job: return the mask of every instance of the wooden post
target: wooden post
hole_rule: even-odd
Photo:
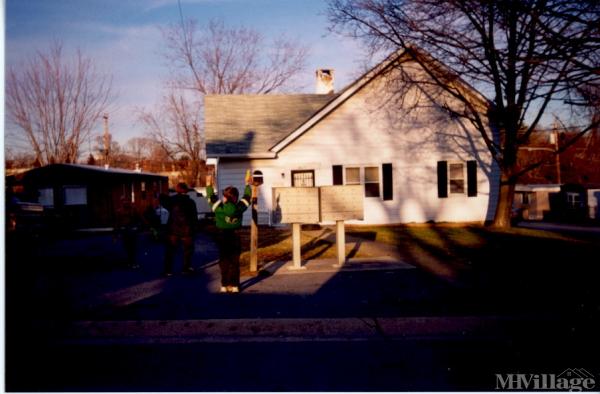
[[[293,251],[293,266],[288,268],[296,270],[303,269],[307,269],[301,265],[301,223],[292,223],[292,239],[293,243],[292,247]]]
[[[258,208],[257,206],[258,188],[255,184],[252,187],[252,194],[251,217],[252,217],[251,224],[251,231],[250,254],[250,272],[254,273],[257,272],[258,264],[257,252],[258,246]]]
[[[335,264],[336,267],[340,267],[344,264],[346,259],[345,252],[345,229],[343,220],[337,220],[336,223],[336,236],[337,258],[337,264]]]

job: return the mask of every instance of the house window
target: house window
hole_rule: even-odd
[[[369,166],[365,167],[345,167],[345,185],[357,185],[364,184],[365,193],[365,197],[381,197],[381,190],[380,185],[381,183],[380,166]],[[393,200],[391,164],[387,163],[382,166],[385,177],[388,181],[386,185],[384,180],[384,188],[386,192],[383,200]],[[333,169],[334,185],[336,178],[336,165]]]
[[[47,207],[53,207],[54,205],[54,190],[51,188],[46,188],[44,189],[40,189],[39,192],[39,196],[38,201],[42,206]]]
[[[140,183],[140,199],[142,200],[146,200],[147,198],[146,182],[142,181]]]
[[[315,187],[314,178],[314,170],[298,170],[291,172],[292,176],[292,187]]]
[[[464,194],[465,190],[464,185],[464,167],[463,163],[449,163],[449,176],[450,194]]]
[[[573,192],[569,192],[566,194],[567,198],[567,208],[570,209],[577,209],[581,208],[582,204],[581,197],[579,193]]]
[[[437,161],[437,174],[438,198],[448,198],[448,191],[452,194],[467,194],[468,197],[476,197],[478,194],[477,185],[478,187],[477,174],[477,162],[473,160],[466,162],[466,167],[464,162],[449,163],[446,161]]]
[[[79,186],[65,186],[64,189],[64,197],[65,195],[64,205],[87,205],[87,188]]]
[[[346,176],[346,180],[345,184],[350,185],[361,184],[360,175],[360,168],[358,167],[347,167],[345,170]]]
[[[379,167],[365,167],[364,172],[365,170],[365,197],[380,197],[380,191],[379,184],[380,186],[379,177]]]

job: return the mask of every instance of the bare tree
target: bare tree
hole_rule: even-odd
[[[10,147],[5,150],[5,169],[8,170],[17,169],[30,168],[34,165],[35,161],[35,156],[28,152],[16,151]]]
[[[124,152],[129,158],[133,166],[139,166],[143,171],[158,172],[165,171],[173,162],[166,151],[157,140],[151,137],[135,137],[128,140],[125,145]]]
[[[117,141],[112,139],[112,135],[108,133],[108,136],[100,135],[95,136],[95,144],[93,149],[97,154],[100,159],[94,162],[94,164],[119,168],[126,168],[133,169],[134,164],[134,160],[121,146]],[[107,152],[106,148],[107,144],[109,154],[106,154]]]
[[[144,125],[152,139],[157,142],[164,152],[174,161],[185,159],[188,164],[185,169],[184,174],[187,183],[192,186],[199,186],[199,177],[206,160],[205,146],[200,118],[201,106],[197,103],[192,103],[182,95],[174,91],[170,93],[164,98],[163,103],[157,111],[141,111],[139,115],[140,122]]]
[[[211,21],[203,28],[193,19],[185,20],[182,16],[181,23],[172,25],[162,32],[167,45],[165,55],[171,66],[173,77],[168,83],[169,91],[159,109],[153,113],[143,109],[139,117],[151,137],[159,144],[172,160],[187,164],[185,175],[191,185],[198,184],[200,174],[205,165],[205,151],[204,132],[201,118],[203,97],[207,94],[240,94],[245,93],[264,94],[296,88],[294,78],[305,68],[307,49],[296,41],[279,38],[269,44],[257,31],[245,27],[229,28],[221,21]]]
[[[185,22],[182,18],[182,23],[173,25],[163,31],[167,46],[166,56],[176,72],[173,83],[178,88],[194,90],[202,94],[214,94],[269,93],[291,87],[295,78],[305,67],[307,49],[295,41],[282,38],[276,39],[269,45],[257,31],[245,27],[229,28],[221,21],[211,21],[205,28],[200,28],[195,20],[190,19]]]
[[[61,43],[55,43],[45,52],[38,52],[24,64],[9,69],[6,78],[6,105],[8,120],[16,130],[8,132],[12,137],[26,141],[33,151],[38,162],[43,165],[51,163],[75,163],[79,157],[81,145],[86,139],[108,104],[111,92],[111,83],[109,79],[95,70],[93,61],[78,51],[73,59],[67,60],[63,53],[63,49]]]
[[[331,28],[364,40],[373,52],[384,50],[401,50],[425,71],[426,79],[411,79],[413,74],[401,73],[406,80],[422,87],[432,86],[460,102],[460,108],[443,105],[450,115],[466,120],[478,130],[500,170],[499,197],[493,224],[499,227],[510,227],[510,215],[515,186],[521,175],[541,164],[537,162],[523,168],[516,166],[519,147],[526,144],[532,134],[550,114],[561,124],[577,123],[580,131],[556,149],[555,154],[559,154],[573,144],[585,133],[597,126],[599,119],[593,116],[593,99],[584,93],[595,91],[600,83],[600,3],[593,1],[543,0],[503,0],[499,1],[477,0],[329,0],[329,14]],[[481,112],[481,99],[464,88],[468,83],[484,94],[486,111]],[[436,59],[444,61],[443,67]]]
[[[125,145],[125,149],[127,152],[136,162],[141,163],[142,161],[150,159],[152,154],[152,150],[155,143],[154,139],[143,137],[135,137],[128,140]]]

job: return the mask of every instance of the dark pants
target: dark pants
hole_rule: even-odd
[[[127,256],[128,265],[133,266],[137,266],[136,259],[136,252],[137,238],[137,234],[133,232],[127,232],[123,234],[123,241]]]
[[[166,236],[166,242],[164,268],[165,273],[172,273],[173,269],[174,256],[178,245],[180,241],[183,247],[183,271],[191,267],[192,257],[194,250],[194,241],[192,235],[186,236],[180,236],[171,234]]]
[[[136,258],[136,251],[137,241],[138,235],[136,229],[120,229],[117,234],[120,237],[127,256],[127,265],[132,267],[137,265]]]
[[[222,286],[239,286],[240,282],[240,264],[241,244],[240,237],[236,230],[229,229],[227,230],[220,230],[218,235],[219,255],[219,265],[221,273],[221,282]]]

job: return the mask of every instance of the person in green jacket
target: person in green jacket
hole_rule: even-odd
[[[221,292],[228,292],[235,293],[239,292],[240,278],[240,266],[241,242],[240,237],[237,231],[242,225],[243,214],[250,204],[251,198],[251,189],[248,183],[245,188],[243,197],[239,200],[239,192],[237,188],[230,186],[224,189],[222,201],[218,199],[214,192],[212,185],[207,186],[207,198],[212,205],[212,209],[215,214],[215,218],[216,226],[218,230],[217,239],[219,250],[219,265],[221,273]]]

